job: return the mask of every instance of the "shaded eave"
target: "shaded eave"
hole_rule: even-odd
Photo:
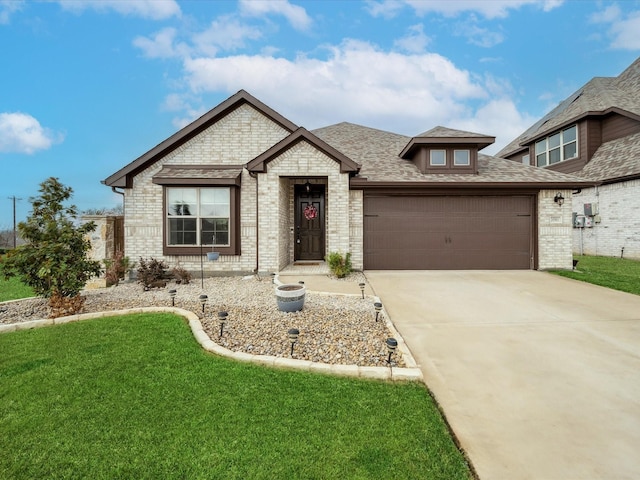
[[[357,173],[361,166],[345,155],[304,128],[300,127],[293,133],[264,152],[248,163],[244,166],[252,173],[262,173],[266,172],[266,164],[300,142],[305,141],[325,154],[340,164],[340,173]]]
[[[368,181],[366,177],[354,177],[350,179],[350,188],[355,189],[376,189],[381,188],[388,189],[417,189],[421,188],[438,189],[442,190],[447,189],[487,189],[496,190],[503,189],[507,190],[522,189],[534,189],[538,190],[545,189],[575,189],[599,186],[603,182],[591,181],[576,181],[568,182],[564,181],[546,182],[467,182],[463,181],[455,182],[429,181],[418,181],[414,182],[402,181]]]
[[[298,127],[292,122],[245,91],[241,90],[208,112],[132,162],[101,182],[107,186],[125,188],[132,188],[132,177],[137,173],[193,138],[232,111],[244,104],[248,104],[289,132],[295,131]]]
[[[480,150],[494,143],[495,141],[495,137],[485,136],[486,137],[475,136],[469,137],[413,137],[398,156],[405,159],[412,157],[416,150],[427,145],[440,146],[453,145],[451,146],[462,145],[474,145]]]

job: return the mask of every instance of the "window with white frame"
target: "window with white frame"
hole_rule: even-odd
[[[536,166],[540,167],[550,165],[577,157],[578,153],[577,142],[577,126],[575,125],[547,137],[535,143]]]
[[[183,187],[180,188],[166,188],[167,236],[167,243],[171,246],[186,246],[203,245],[230,246],[230,187],[209,187],[205,188]]]
[[[433,166],[446,166],[446,151],[444,150],[430,150],[430,165]]]
[[[470,165],[470,151],[468,150],[454,150],[454,166],[466,166]]]

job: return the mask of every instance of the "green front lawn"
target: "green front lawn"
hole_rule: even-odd
[[[640,261],[613,257],[587,256],[575,256],[574,259],[579,261],[575,271],[553,271],[555,274],[630,293],[640,295]]]
[[[0,302],[10,300],[25,298],[34,296],[33,290],[19,281],[18,279],[14,277],[6,280],[0,275]]]
[[[338,479],[471,479],[470,471],[461,453],[456,448],[434,402],[422,384],[369,381],[279,370],[236,362],[208,354],[199,347],[183,319],[170,314],[138,314],[0,334],[0,478],[183,479]]]

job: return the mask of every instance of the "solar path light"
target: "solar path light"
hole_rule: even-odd
[[[172,305],[173,306],[175,306],[175,298],[177,294],[177,290],[175,289],[170,289],[168,292],[171,299]]]
[[[382,303],[378,302],[376,302],[374,303],[375,313],[376,311],[375,321],[378,322],[378,318],[383,306]]]
[[[291,347],[290,356],[293,356],[294,346],[298,339],[300,333],[298,329],[294,328],[292,328],[288,330],[288,337],[291,344]]]
[[[218,318],[220,325],[220,337],[222,337],[223,333],[224,326],[228,318],[228,312],[224,311],[220,311],[219,313],[218,311]]]
[[[199,300],[202,306],[202,312],[204,315],[205,311],[205,304],[206,304],[208,299],[207,295],[203,294],[199,296]]]
[[[365,287],[365,283],[361,282],[360,284],[359,282],[359,287],[361,291],[362,297],[363,300],[364,298],[364,293]]]
[[[386,344],[388,352],[388,357],[387,362],[391,367],[391,358],[394,352],[396,351],[398,343],[396,339],[391,337],[386,339]]]

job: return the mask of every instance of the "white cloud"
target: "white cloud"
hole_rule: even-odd
[[[10,18],[12,14],[22,9],[25,2],[21,0],[0,0],[0,25],[7,24],[10,22]]]
[[[482,153],[489,154],[495,154],[538,120],[538,118],[525,114],[524,115],[519,112],[513,100],[507,97],[493,99],[488,102],[479,108],[468,118],[464,118],[454,119],[450,125],[450,127],[496,137],[496,142],[482,151]]]
[[[215,55],[219,49],[224,50],[233,50],[245,46],[245,40],[255,40],[261,38],[261,34],[259,30],[252,26],[243,24],[231,16],[223,16],[213,21],[208,29],[193,36],[192,40],[198,52],[208,55]],[[262,4],[266,2],[254,2]]]
[[[502,33],[495,31],[491,31],[478,25],[479,22],[476,15],[471,15],[468,19],[456,25],[455,30],[455,35],[466,37],[471,44],[485,48],[490,48],[504,41],[504,36]]]
[[[49,149],[55,143],[62,142],[63,136],[52,132],[48,129],[41,126],[37,119],[30,115],[18,112],[12,113],[0,113],[0,152],[5,153],[19,153],[32,154],[37,151]]]
[[[526,5],[539,6],[543,11],[547,12],[561,5],[563,0],[547,0],[543,1],[537,0],[456,0],[452,1],[432,0],[384,0],[380,2],[368,1],[368,12],[374,16],[382,16],[387,18],[393,16],[404,6],[412,8],[417,15],[421,16],[430,13],[437,13],[449,17],[456,16],[464,12],[475,12],[487,18],[503,18],[508,16],[509,10],[514,10]]]
[[[634,50],[640,50],[640,35],[637,33],[640,32],[640,10],[629,12],[625,17],[619,6],[614,4],[609,6],[603,10],[595,13],[590,18],[590,22],[595,23],[610,24],[608,35],[611,37],[611,48],[617,49]]]
[[[417,24],[409,27],[409,32],[403,37],[394,41],[394,46],[407,52],[416,53],[420,53],[425,51],[427,46],[430,42],[430,38],[424,33],[422,24]]]
[[[447,59],[437,54],[417,54],[407,55],[382,51],[367,43],[354,41],[348,41],[339,46],[331,47],[327,60],[314,59],[301,56],[293,60],[281,58],[242,55],[217,58],[191,58],[184,60],[185,80],[193,93],[220,92],[233,93],[244,88],[295,122],[308,128],[316,128],[333,122],[348,121],[408,134],[414,134],[438,124],[447,124],[465,113],[467,100],[486,100],[487,92],[483,86],[473,81],[469,73],[459,69]]]
[[[611,32],[614,37],[610,47],[617,49],[634,50],[640,50],[640,11],[629,14],[627,18],[616,23],[611,28]]]
[[[178,3],[174,0],[58,0],[63,9],[78,13],[88,9],[92,9],[100,12],[113,11],[122,15],[133,16],[155,20],[161,20],[181,15],[181,11]]]
[[[270,14],[278,14],[284,16],[287,20],[296,30],[303,31],[307,30],[311,27],[312,21],[305,9],[297,5],[293,5],[287,0],[257,1],[255,0],[240,0],[239,4],[241,13],[247,16],[261,17]]]
[[[157,32],[150,38],[142,36],[136,37],[133,41],[133,45],[141,49],[146,57],[153,58],[167,58],[176,56],[178,53],[174,45],[174,40],[177,32],[175,28],[167,27]]]

